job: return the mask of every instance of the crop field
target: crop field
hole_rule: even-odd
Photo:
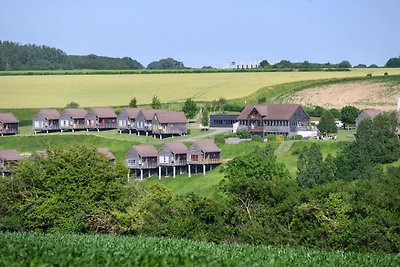
[[[135,74],[113,75],[68,75],[0,76],[0,109],[5,109],[57,107],[63,107],[72,101],[78,102],[82,107],[105,106],[118,106],[127,105],[132,97],[136,97],[139,104],[150,103],[153,95],[157,95],[163,102],[178,102],[188,98],[192,98],[198,101],[207,101],[216,100],[222,97],[228,99],[242,98],[251,94],[263,87],[298,81],[353,77],[364,77],[368,72],[375,76],[387,72],[391,75],[400,74],[400,69],[355,69],[351,71],[335,72],[260,72],[238,73],[209,73],[187,74]]]
[[[107,235],[42,234],[28,233],[0,233],[0,266],[7,266],[398,266],[400,262],[399,256],[392,254],[368,254],[332,251],[320,251],[303,248],[278,248],[267,246],[235,245],[219,245],[194,241],[164,238],[136,237],[126,237]]]

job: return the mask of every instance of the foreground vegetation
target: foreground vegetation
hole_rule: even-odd
[[[268,246],[233,245],[218,245],[186,240],[163,238],[137,237],[126,237],[106,235],[45,234],[23,233],[0,233],[0,266],[50,266],[54,265],[61,266],[395,266],[400,264],[400,260],[397,255],[385,254],[370,254],[334,252],[325,252],[301,248],[276,248]]]

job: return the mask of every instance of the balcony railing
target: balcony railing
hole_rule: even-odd
[[[220,158],[216,158],[214,159],[204,159],[196,161],[188,160],[188,164],[218,164],[222,163],[222,159]]]

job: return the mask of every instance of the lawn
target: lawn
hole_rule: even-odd
[[[72,101],[78,102],[82,107],[107,106],[120,106],[127,105],[132,97],[136,97],[139,104],[150,103],[153,95],[157,95],[163,102],[178,102],[188,98],[192,98],[198,101],[209,101],[218,99],[222,97],[228,99],[236,99],[245,97],[264,87],[299,81],[353,77],[364,77],[368,72],[374,75],[382,75],[387,71],[391,75],[400,73],[400,69],[355,69],[351,71],[339,72],[261,72],[239,73],[208,73],[186,74],[153,74],[149,75],[141,74],[109,75],[68,75],[26,76],[0,76],[0,94],[2,98],[0,109],[13,108],[29,108],[62,107]]]

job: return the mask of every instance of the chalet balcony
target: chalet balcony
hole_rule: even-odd
[[[220,164],[222,163],[222,159],[220,158],[216,158],[214,159],[205,159],[197,161],[194,161],[188,160],[188,162],[186,163],[191,164],[207,164],[205,165],[210,164]]]
[[[0,129],[0,133],[3,134],[18,134],[18,129],[14,128],[9,128],[7,129]]]
[[[154,162],[155,163],[151,162],[143,162],[145,163],[135,164],[127,164],[128,168],[135,169],[150,169],[157,168],[159,166],[158,163]]]
[[[286,133],[290,132],[290,127],[288,126],[265,126],[265,132],[282,132]]]
[[[160,161],[159,165],[162,166],[183,166],[187,165],[187,161],[185,160],[175,160],[177,161],[169,162],[165,162],[161,163]]]
[[[248,126],[248,131],[251,132],[262,132],[264,131],[264,127],[260,126]]]

